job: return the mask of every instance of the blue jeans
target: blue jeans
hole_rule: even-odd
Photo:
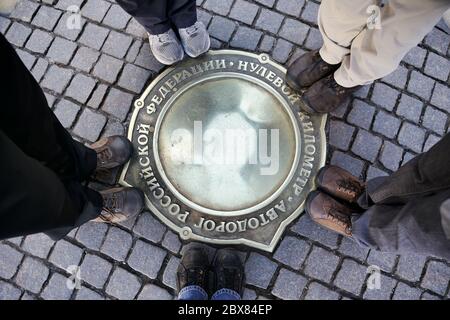
[[[202,288],[198,286],[194,285],[192,286],[188,286],[180,290],[178,297],[178,300],[208,300],[208,295],[206,291]],[[236,291],[229,289],[224,288],[218,290],[212,295],[211,300],[241,300],[241,296]]]

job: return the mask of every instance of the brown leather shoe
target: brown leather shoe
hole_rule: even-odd
[[[133,152],[133,146],[129,140],[122,136],[112,136],[103,138],[89,146],[96,151],[97,155],[97,170],[104,170],[111,169],[118,166],[125,164],[130,158]]]
[[[299,92],[303,88],[308,87],[312,85],[319,80],[334,72],[338,68],[340,64],[332,65],[325,62],[321,57],[318,50],[316,50],[304,54],[293,62],[288,68],[286,76],[286,80],[288,85]]]
[[[350,97],[352,93],[359,89],[362,86],[357,86],[350,88],[343,87],[336,83],[332,74],[318,81],[308,88],[303,97],[303,107],[305,111],[312,114],[317,113],[328,113],[338,108],[346,99]]]
[[[345,200],[350,203],[356,203],[358,199],[365,190],[365,184],[361,181],[352,175],[347,171],[339,167],[330,165],[331,166],[326,166],[320,169],[316,177],[316,182],[319,188],[331,195],[339,199]]]
[[[352,236],[351,216],[353,212],[351,208],[344,205],[325,193],[318,191],[313,191],[308,196],[306,203],[306,212],[309,214],[313,221],[326,228],[333,231],[348,237]]]

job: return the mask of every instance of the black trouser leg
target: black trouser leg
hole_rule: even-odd
[[[197,20],[196,9],[196,0],[117,0],[117,3],[126,11],[136,19],[139,23],[143,25],[150,34],[159,34],[167,32],[173,25],[177,28],[185,28],[194,24]]]
[[[96,155],[94,151],[73,140],[68,132],[64,129],[48,106],[44,94],[39,86],[5,38],[0,33],[0,69],[7,79],[0,87],[2,102],[0,109],[0,129],[2,136],[0,150],[0,172],[3,184],[0,194],[0,238],[13,235],[27,234],[31,232],[38,232],[56,228],[65,228],[65,230],[58,230],[57,235],[62,236],[72,228],[97,216],[100,212],[102,204],[101,196],[96,192],[83,187],[80,183],[96,169]],[[30,212],[29,204],[40,204],[36,207],[32,206],[34,212]],[[13,176],[9,176],[9,172],[16,172],[17,179]],[[36,219],[32,217],[39,217],[39,223],[35,224]],[[73,219],[75,211],[78,219]]]

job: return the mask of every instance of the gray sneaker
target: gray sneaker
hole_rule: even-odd
[[[210,38],[205,26],[202,22],[197,21],[195,24],[187,28],[179,29],[180,38],[185,51],[189,56],[194,58],[199,56],[205,53],[209,50],[210,46]]]
[[[167,65],[171,65],[182,60],[184,57],[184,53],[183,48],[176,35],[174,31],[171,29],[167,32],[162,34],[154,35],[148,34],[150,46],[152,52],[156,59],[161,63]]]

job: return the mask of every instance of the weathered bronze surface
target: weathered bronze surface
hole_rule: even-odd
[[[133,142],[136,152],[121,174],[121,184],[141,188],[146,195],[147,206],[161,221],[178,233],[182,238],[220,244],[243,244],[268,251],[272,251],[286,226],[302,212],[306,196],[314,187],[314,177],[325,161],[326,145],[324,128],[326,116],[310,116],[300,111],[301,98],[286,85],[284,79],[285,69],[272,61],[266,54],[257,55],[239,51],[223,50],[213,51],[198,59],[185,61],[167,70],[155,79],[136,102],[127,137]]]

